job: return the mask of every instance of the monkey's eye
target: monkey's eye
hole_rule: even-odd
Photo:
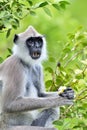
[[[34,46],[34,42],[31,40],[27,43],[31,46]]]
[[[37,41],[39,44],[39,46],[42,46],[43,41],[41,37],[37,37]]]
[[[34,43],[33,38],[32,40],[31,38],[26,41],[26,42],[28,46],[33,47],[34,45]]]
[[[41,37],[37,37],[38,42],[40,43],[44,42],[43,41]]]

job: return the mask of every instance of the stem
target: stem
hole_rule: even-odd
[[[87,95],[86,95],[81,98],[79,99],[82,100],[84,99],[87,98]]]
[[[82,74],[84,79],[85,75],[86,74],[84,74],[87,67],[87,64],[84,68]]]
[[[75,100],[78,100],[78,97],[82,95],[83,93],[87,91],[87,88],[86,88],[83,90],[77,95]]]
[[[65,67],[75,58],[86,49],[87,49],[87,46],[81,50],[73,55],[65,64],[64,67]]]
[[[2,10],[8,5],[10,4],[8,3],[5,4],[5,5],[0,8],[0,10]]]

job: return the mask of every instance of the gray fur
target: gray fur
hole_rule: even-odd
[[[2,90],[3,83],[2,80],[0,80],[0,93]]]
[[[19,127],[21,126],[15,126],[17,127],[6,128],[2,130],[57,130],[56,128],[47,128],[41,127],[29,126],[25,126]],[[3,129],[0,129],[1,130]]]
[[[55,110],[51,108],[50,109],[46,109],[41,112],[38,116],[38,118],[33,121],[31,125],[34,126],[41,126],[45,127],[46,123],[50,118],[52,123],[53,120],[55,120],[55,115],[57,118],[57,114],[56,110]]]

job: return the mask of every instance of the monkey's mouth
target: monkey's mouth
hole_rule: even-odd
[[[32,52],[31,57],[33,58],[31,59],[36,59],[40,58],[41,54],[41,52],[39,51],[35,51],[37,52]]]

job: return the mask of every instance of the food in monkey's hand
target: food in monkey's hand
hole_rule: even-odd
[[[59,96],[64,97],[68,99],[74,99],[74,92],[72,88],[71,87],[61,86],[58,90],[58,92]]]

